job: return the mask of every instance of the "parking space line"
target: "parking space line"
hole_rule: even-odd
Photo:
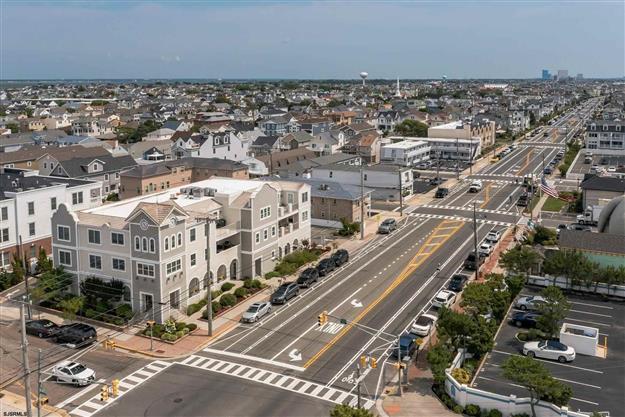
[[[608,324],[601,323],[590,321],[578,319],[568,317],[564,320],[576,321],[578,322],[591,324],[599,326],[612,327],[612,325]]]
[[[571,400],[573,400],[586,403],[597,406],[600,404],[595,402],[594,402],[577,398],[575,397],[571,397]]]
[[[598,305],[594,304],[577,302],[569,301],[570,304],[575,304],[589,306],[599,308],[608,309],[613,310],[614,308],[613,307]]]
[[[543,362],[550,363],[554,365],[563,366],[571,368],[577,369],[594,373],[603,374],[603,371],[600,371],[592,369],[584,368],[576,366],[552,361],[544,360],[539,358],[535,358],[535,359]],[[492,352],[512,356],[524,356],[522,355],[508,352],[496,350],[492,350]]]
[[[614,316],[604,314],[596,313],[580,310],[575,310],[571,309],[570,312],[574,312],[578,313],[585,314],[602,317],[611,318]]]
[[[566,379],[554,377],[554,379],[560,380],[561,381],[570,383],[580,385],[597,389],[602,389],[602,387],[594,385],[583,383]]]

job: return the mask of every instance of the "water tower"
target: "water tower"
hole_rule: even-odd
[[[366,84],[366,80],[369,74],[366,72],[362,72],[359,74],[362,79],[363,86],[364,88]]]

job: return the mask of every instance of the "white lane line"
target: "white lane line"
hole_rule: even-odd
[[[291,369],[296,371],[303,372],[305,368],[286,363],[276,361],[259,357],[238,353],[209,348],[204,348],[203,351],[209,353],[231,357],[263,363],[279,367]],[[182,364],[192,366],[189,361],[188,363],[181,362]]]
[[[612,327],[612,325],[608,324],[600,323],[591,321],[576,319],[568,317],[566,317],[565,321],[574,321],[584,323],[592,324],[597,326]]]
[[[72,402],[93,389],[98,387],[97,383],[88,386],[72,396],[55,405],[56,408],[62,408],[66,405]],[[100,379],[96,382],[100,383],[104,383],[106,379]]]
[[[574,304],[588,306],[598,308],[600,308],[612,310],[615,308],[609,306],[597,305],[596,304],[577,302],[569,301],[570,304]]]
[[[591,315],[596,316],[609,318],[613,318],[613,316],[604,314],[590,312],[579,310],[575,310],[571,309],[570,312],[575,312],[577,313]]]
[[[497,383],[502,383],[502,381],[486,377],[480,376],[478,376],[478,379],[481,379]],[[598,405],[598,403],[593,402],[573,397],[571,397],[571,400],[575,400],[578,401],[595,405]],[[522,386],[517,384],[506,382],[504,382],[505,384],[519,388],[525,389],[526,388]]]
[[[537,358],[533,358],[536,360],[543,361],[541,362],[549,363],[554,365],[567,367],[594,373],[602,374],[605,372],[592,369],[585,368],[567,364],[563,364],[558,362],[545,360],[543,359]],[[523,356],[518,354],[497,350],[492,350],[492,352],[506,355],[511,356]]]
[[[555,377],[553,378],[561,381],[570,383],[580,385],[597,389],[602,389],[602,387],[594,385],[583,383],[571,380],[560,378]]]

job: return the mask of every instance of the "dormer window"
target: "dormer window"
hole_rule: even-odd
[[[93,165],[93,169],[94,171],[98,171],[99,169],[98,163],[94,163]]]
[[[608,125],[603,125],[603,131],[607,131],[608,129]]]
[[[214,140],[214,145],[216,146],[220,144],[219,138],[217,137],[215,137]]]

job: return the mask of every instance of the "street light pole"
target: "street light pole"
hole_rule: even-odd
[[[475,278],[477,281],[479,273],[480,261],[478,251],[477,227],[476,205],[475,201],[474,203],[473,201],[473,233],[475,262],[476,268]]]
[[[403,193],[402,174],[401,165],[398,165],[399,185],[399,191],[400,211],[400,217],[403,216]]]
[[[365,203],[364,192],[364,171],[362,166],[362,162],[361,160],[360,171],[360,185],[361,199],[360,204],[361,208],[360,212],[361,216],[360,235],[361,240],[364,240],[365,232],[364,234],[365,222],[365,215],[364,217],[365,212],[364,207]]]
[[[400,337],[398,337],[397,340],[397,348],[398,368],[398,381],[397,379],[398,385],[398,390],[399,396],[403,396],[401,378],[402,369],[401,365],[402,365],[401,351],[400,344]]]
[[[460,159],[459,152],[459,140],[460,139],[456,138],[456,179],[459,180],[459,163]]]
[[[26,308],[23,302],[20,307],[20,311],[22,354],[22,359],[24,375],[24,379],[25,399],[26,405],[27,417],[32,417],[32,402],[31,395],[30,376],[30,372],[28,352],[28,342],[26,337],[25,316],[25,312]]]

